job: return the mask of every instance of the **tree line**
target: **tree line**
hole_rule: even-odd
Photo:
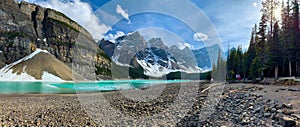
[[[246,52],[242,52],[242,47],[234,48],[230,50],[227,60],[227,79],[235,79],[237,74],[243,78],[252,79],[267,77],[274,77],[276,78],[281,77],[300,76],[300,46],[299,13],[299,0],[287,0],[287,2],[275,0],[264,0],[262,3],[262,7],[261,11],[262,13],[261,18],[259,24],[255,24],[252,30],[249,48]],[[275,16],[276,9],[281,9],[281,17],[279,18]]]

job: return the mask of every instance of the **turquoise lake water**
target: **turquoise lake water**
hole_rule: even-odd
[[[0,81],[0,94],[36,94],[57,93],[67,93],[86,92],[91,92],[108,91],[119,90],[136,89],[149,86],[163,84],[173,83],[190,82],[187,80],[109,80],[107,81],[88,82],[72,83],[64,83],[42,82],[8,82]]]

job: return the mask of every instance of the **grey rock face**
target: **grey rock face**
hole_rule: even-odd
[[[82,27],[74,21],[63,14],[59,12],[52,9],[44,8],[40,6],[33,4],[25,2],[16,3],[14,0],[2,0],[0,3],[0,50],[3,53],[0,55],[0,59],[4,64],[9,64],[16,61],[33,52],[34,48],[39,48],[47,50],[56,57],[63,62],[69,66],[72,64],[74,56],[74,48],[76,44],[79,35],[81,40],[88,43],[91,42],[95,43],[92,36]],[[105,54],[101,53],[100,58],[95,59],[96,63],[100,66],[106,68],[110,68],[110,61]],[[101,49],[100,52],[104,52]]]

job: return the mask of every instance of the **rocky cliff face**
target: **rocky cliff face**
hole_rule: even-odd
[[[147,48],[147,43],[145,39],[141,36],[139,32],[134,32],[127,36],[120,37],[116,39],[116,48],[114,49],[114,53],[112,57],[113,60],[117,63],[118,63],[126,65],[130,65],[131,62],[135,55],[140,51],[146,48]]]
[[[98,43],[99,45],[109,57],[112,57],[114,53],[114,50],[116,46],[115,44],[109,41],[103,39]]]
[[[34,48],[44,49],[48,51],[61,61],[71,67],[74,55],[74,47],[79,35],[81,36],[81,40],[89,43],[94,41],[91,35],[83,28],[71,19],[59,12],[51,9],[46,8],[33,4],[25,2],[17,3],[13,0],[0,0],[0,61],[6,64],[9,64],[24,57],[32,52]],[[102,55],[100,50],[100,57],[97,62],[98,66],[109,68],[110,66],[110,62],[108,58]]]

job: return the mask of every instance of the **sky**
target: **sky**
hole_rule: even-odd
[[[160,37],[168,46],[175,45],[182,48],[189,47],[193,49],[197,49],[215,44],[220,44],[227,49],[228,42],[231,48],[242,44],[243,48],[248,48],[252,27],[253,29],[254,24],[259,22],[260,16],[261,0],[25,0],[42,6],[55,9],[64,13],[77,22],[90,32],[95,39],[99,40],[103,38],[110,40],[113,40],[118,37],[128,34],[135,31],[139,31],[144,36],[146,40],[156,37]]]

